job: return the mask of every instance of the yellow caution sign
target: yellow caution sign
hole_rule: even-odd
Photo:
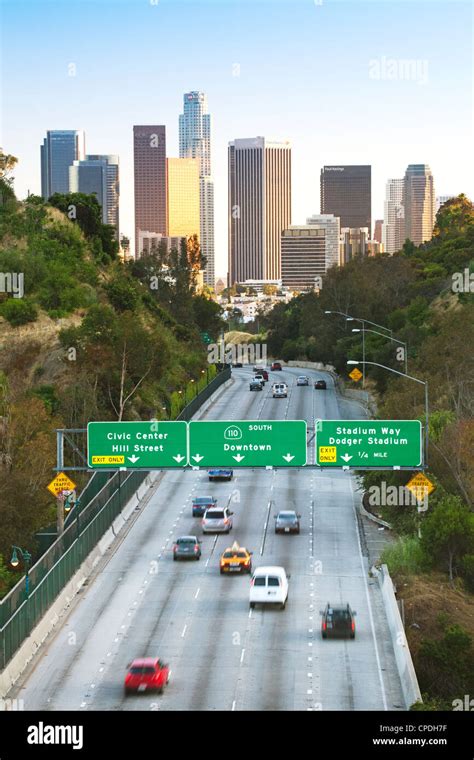
[[[337,446],[319,446],[319,463],[325,462],[329,462],[333,463],[337,461]]]
[[[419,472],[412,477],[405,487],[410,490],[417,500],[421,502],[435,490],[435,485],[421,472]]]
[[[107,456],[92,456],[91,460],[93,465],[102,464],[125,464],[125,457],[122,455],[109,455]]]
[[[364,376],[356,366],[349,374],[349,377],[351,377],[353,381],[357,382]]]
[[[58,475],[51,481],[47,487],[50,492],[55,496],[57,496],[63,492],[67,490],[72,491],[76,488],[76,484],[64,473],[58,473]]]

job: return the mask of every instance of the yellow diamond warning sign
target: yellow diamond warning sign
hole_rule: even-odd
[[[319,446],[319,463],[328,462],[337,462],[337,447],[333,446]]]
[[[421,502],[425,499],[426,496],[430,495],[435,488],[435,486],[421,471],[411,478],[405,487],[410,490],[417,500]]]
[[[58,475],[51,481],[47,487],[50,492],[55,496],[57,496],[61,493],[66,490],[72,491],[76,488],[76,484],[64,473],[58,473]]]
[[[353,381],[357,382],[364,376],[356,366],[349,374],[349,377],[351,377]]]

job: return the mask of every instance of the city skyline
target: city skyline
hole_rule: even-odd
[[[462,3],[432,3],[428,14],[425,3],[411,3],[403,15],[396,3],[277,3],[268,15],[268,3],[252,4],[252,23],[236,4],[186,3],[186,15],[198,38],[212,33],[213,46],[201,46],[197,59],[192,49],[182,49],[177,63],[175,30],[183,4],[163,1],[156,5],[124,2],[69,3],[67,15],[55,1],[39,7],[28,0],[6,1],[3,10],[5,59],[4,76],[12,85],[4,95],[3,147],[20,159],[15,171],[17,196],[41,192],[37,146],[49,128],[85,129],[88,149],[95,154],[117,154],[120,158],[121,184],[121,232],[134,239],[132,126],[136,124],[165,124],[168,132],[168,155],[178,155],[179,141],[177,118],[181,112],[183,92],[204,91],[213,107],[213,175],[215,189],[216,277],[227,272],[227,144],[232,138],[258,134],[277,139],[288,136],[293,146],[292,224],[300,224],[320,208],[318,175],[322,166],[334,164],[370,164],[372,168],[372,219],[382,218],[387,178],[402,176],[409,163],[429,163],[440,195],[463,192],[473,196],[472,172],[466,157],[470,149],[472,116],[470,49],[470,7]],[[31,64],[31,54],[39,32],[46,46],[54,46],[54,54]],[[119,59],[112,54],[117,32],[125,27],[129,33]],[[456,113],[456,140],[449,141],[449,151],[438,148],[448,143],[452,113]],[[368,114],[352,120],[347,130],[347,113],[363,105]],[[446,57],[435,40],[450,37],[450,57]],[[351,29],[351,36],[340,38],[340,23]],[[27,12],[30,23],[25,28],[21,16]],[[74,36],[70,36],[70,16],[74,17]],[[160,49],[152,43],[159,29]],[[421,63],[404,69],[403,61]],[[263,23],[267,30],[264,38],[258,31]],[[148,48],[146,62],[140,53]],[[23,98],[13,97],[20,90]]]

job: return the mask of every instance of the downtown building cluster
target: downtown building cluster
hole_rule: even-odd
[[[205,93],[192,91],[184,94],[183,112],[179,117],[179,158],[168,157],[166,150],[166,125],[137,125],[133,127],[135,235],[135,255],[139,256],[164,242],[169,250],[179,245],[181,239],[198,238],[204,263],[203,281],[214,287],[215,274],[214,259],[214,187],[211,171],[211,121]],[[41,180],[42,196],[47,199],[56,193],[74,193],[95,194],[102,209],[102,223],[113,225],[119,240],[119,156],[105,155],[86,155],[84,130],[50,130],[41,147]],[[127,256],[128,246],[123,239],[123,252]]]
[[[370,165],[335,165],[322,167],[320,178],[320,212],[307,219],[305,225],[291,225],[291,146],[289,141],[277,142],[258,137],[230,142],[228,151],[229,203],[228,214],[229,284],[247,285],[254,288],[261,282],[276,283],[282,288],[297,291],[318,289],[327,270],[333,266],[342,266],[356,256],[369,256],[384,252],[392,254],[400,250],[407,238],[417,246],[431,238],[437,209],[449,196],[437,200],[430,166],[423,164],[409,165],[402,179],[387,181],[384,220],[376,220],[372,239],[372,182]]]

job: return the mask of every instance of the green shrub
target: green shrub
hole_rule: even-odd
[[[36,321],[38,314],[37,309],[33,303],[25,299],[20,299],[10,298],[0,305],[0,315],[6,319],[9,323],[11,325],[15,327]]]
[[[424,570],[426,565],[424,556],[418,537],[412,536],[410,537],[403,537],[391,546],[386,547],[383,551],[380,558],[382,563],[388,566],[390,573],[399,573],[407,575],[420,573]]]

